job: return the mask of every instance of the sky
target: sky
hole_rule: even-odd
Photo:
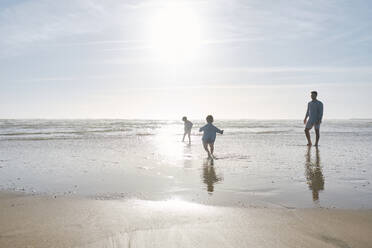
[[[351,118],[372,118],[372,55],[372,1],[352,0],[283,1],[269,0],[193,0],[187,1],[143,0],[0,0],[0,118],[107,118],[178,119],[185,115],[192,119],[202,119],[209,114],[221,119],[303,119],[310,96],[310,91],[317,90],[325,108],[324,119]]]

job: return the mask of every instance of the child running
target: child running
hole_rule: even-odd
[[[214,153],[214,144],[216,137],[216,133],[224,134],[223,133],[224,131],[219,129],[212,124],[214,120],[212,115],[208,115],[206,118],[207,124],[199,129],[199,132],[204,132],[202,138],[203,146],[205,150],[208,154],[208,158],[214,158],[213,151]],[[208,146],[209,144],[210,149],[209,151]]]
[[[187,120],[187,118],[185,115],[182,119],[184,122],[184,133],[183,137],[182,142],[184,142],[185,136],[188,135],[189,143],[190,145],[191,143],[191,139],[190,134],[191,136],[191,131],[193,124],[191,121]]]

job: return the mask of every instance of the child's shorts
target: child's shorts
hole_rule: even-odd
[[[191,129],[186,129],[185,128],[184,133],[191,133]]]
[[[212,144],[214,144],[215,140],[216,139],[210,138],[206,138],[202,139],[203,143]]]

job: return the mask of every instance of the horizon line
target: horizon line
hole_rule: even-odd
[[[163,121],[176,121],[181,120],[182,115],[181,118],[175,119],[177,118],[89,118],[91,117],[85,118],[41,118],[37,117],[27,118],[0,118],[0,121],[7,120],[142,120]],[[226,121],[235,120],[233,121],[240,120],[263,120],[267,121],[274,120],[304,120],[301,118],[218,118],[218,120]],[[362,118],[326,118],[322,120],[372,120],[372,117],[366,117]],[[200,119],[196,118],[187,118],[190,120],[203,120],[204,122],[204,118]]]

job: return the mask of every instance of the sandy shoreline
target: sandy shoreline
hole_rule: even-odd
[[[198,204],[175,200],[161,201],[126,200],[98,200],[74,197],[32,196],[5,192],[0,192],[0,247],[369,247],[372,242],[372,210],[307,209],[218,207]]]

